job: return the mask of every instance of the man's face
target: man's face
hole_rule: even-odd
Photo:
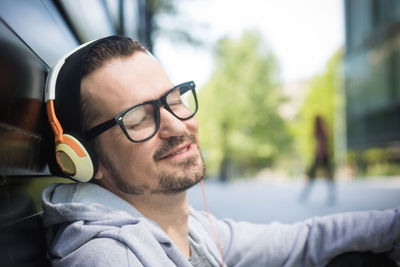
[[[145,142],[133,143],[127,138],[120,127],[116,126],[96,137],[98,146],[99,170],[95,177],[105,187],[118,195],[127,194],[160,193],[172,194],[184,191],[202,179],[204,175],[204,164],[200,152],[198,137],[198,126],[197,121],[194,117],[188,120],[182,121],[173,116],[169,111],[161,106],[160,111],[160,127],[155,136]],[[81,85],[83,97],[88,98],[88,105],[97,105],[93,108],[99,111],[99,115],[94,121],[90,123],[89,128],[110,119],[122,111],[134,105],[150,100],[156,99],[174,86],[158,62],[146,53],[136,52],[132,56],[113,59],[107,62],[100,68],[83,78]]]

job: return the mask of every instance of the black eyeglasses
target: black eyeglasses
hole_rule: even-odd
[[[96,126],[88,130],[85,134],[85,139],[89,141],[117,124],[121,127],[128,139],[133,142],[142,142],[147,140],[154,136],[159,129],[160,123],[160,107],[162,106],[177,118],[181,120],[187,120],[193,117],[196,113],[198,109],[198,105],[194,82],[190,81],[176,86],[165,93],[158,99],[149,101],[132,106],[111,119]]]

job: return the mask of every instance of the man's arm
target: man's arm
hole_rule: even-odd
[[[390,257],[395,260],[400,260],[400,218],[398,209],[393,210],[343,213],[322,217],[317,217],[301,222],[289,225],[275,222],[267,225],[258,225],[245,222],[234,222],[230,220],[222,220],[213,219],[222,242],[224,250],[225,262],[230,266],[323,266],[336,256],[351,251],[390,252]],[[206,218],[203,223],[206,228]]]

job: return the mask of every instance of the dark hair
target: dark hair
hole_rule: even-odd
[[[81,76],[82,78],[87,75],[104,65],[104,63],[114,58],[131,56],[134,52],[138,51],[147,52],[146,48],[142,44],[127,37],[119,36],[113,36],[93,45],[87,55],[83,63]]]
[[[142,44],[127,37],[121,36],[111,36],[93,45],[87,55],[83,62],[81,76],[83,78],[103,66],[107,62],[112,59],[117,58],[121,58],[130,56],[138,51],[146,52],[147,50]],[[95,119],[98,115],[99,110],[97,109],[95,104],[90,101],[87,97],[81,94],[81,115],[84,131],[87,130],[89,123]]]

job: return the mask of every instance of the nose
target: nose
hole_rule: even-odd
[[[160,137],[164,139],[173,136],[181,136],[186,133],[187,133],[187,127],[185,121],[183,121],[177,118],[167,110],[161,106],[160,111],[160,127],[158,133]]]

